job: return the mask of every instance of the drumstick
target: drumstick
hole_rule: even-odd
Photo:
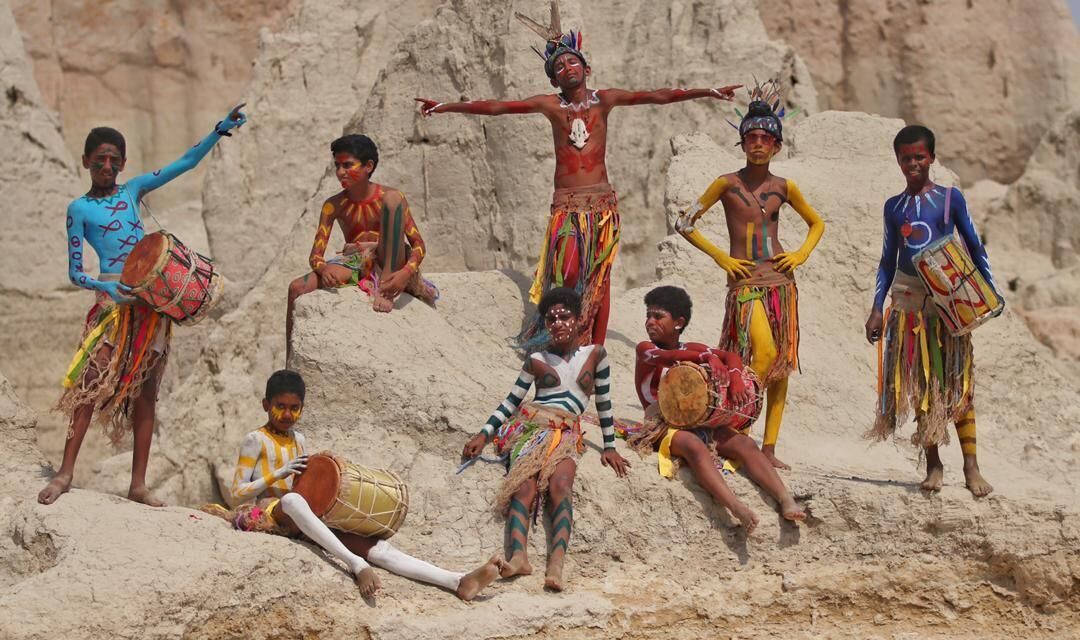
[[[456,470],[455,475],[459,475],[478,461],[482,461],[486,463],[505,463],[508,454],[505,455],[497,458],[495,458],[484,456],[477,456],[462,463]]]

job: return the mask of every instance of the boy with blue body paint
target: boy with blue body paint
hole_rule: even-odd
[[[69,417],[70,423],[61,469],[38,495],[39,503],[50,504],[71,487],[74,466],[84,435],[96,411],[115,443],[130,430],[134,433],[133,467],[128,499],[153,506],[163,506],[146,488],[145,475],[155,416],[157,390],[166,359],[171,331],[170,320],[135,300],[119,281],[125,262],[136,244],[145,234],[140,215],[141,198],[198,165],[222,137],[247,122],[238,105],[212,131],[177,160],[163,168],[122,183],[116,181],[126,164],[126,143],[121,132],[103,126],[90,131],[84,147],[83,167],[89,171],[92,185],[87,193],[68,206],[66,225],[69,280],[76,286],[96,292],[96,301],[88,313],[82,341],[64,379],[65,390],[56,407]],[[96,252],[101,270],[97,278],[84,272],[84,257],[88,246]]]

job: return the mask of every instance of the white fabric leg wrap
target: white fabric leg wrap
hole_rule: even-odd
[[[369,566],[365,560],[350,551],[319,518],[315,516],[305,499],[298,494],[290,493],[282,497],[279,504],[282,509],[305,535],[325,550],[346,563],[351,572],[355,575]]]
[[[394,547],[384,540],[379,540],[368,554],[368,558],[371,563],[401,576],[439,586],[451,591],[456,591],[460,580],[465,574],[451,572],[408,555]]]

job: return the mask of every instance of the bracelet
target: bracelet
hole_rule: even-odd
[[[228,131],[224,131],[220,129],[220,127],[224,121],[219,121],[215,126],[214,130],[216,134],[220,136],[231,137],[232,133]]]

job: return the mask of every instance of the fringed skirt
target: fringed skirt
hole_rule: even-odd
[[[923,448],[947,443],[949,439],[949,423],[961,419],[974,401],[973,353],[970,334],[956,337],[950,335],[920,280],[916,277],[897,272],[893,285],[891,304],[884,317],[884,335],[878,346],[878,401],[874,425],[866,436],[875,440],[885,440],[914,414],[917,419],[917,428],[911,439],[913,444]]]
[[[356,286],[370,296],[374,296],[378,290],[380,278],[375,249],[365,249],[349,255],[340,255],[330,259],[327,263],[347,267],[353,271],[352,277],[338,287]],[[435,284],[423,277],[417,268],[403,290],[424,303],[434,306],[439,297],[439,291]]]
[[[537,482],[537,496],[532,513],[538,513],[551,478],[557,466],[562,460],[571,459],[577,462],[584,450],[580,421],[579,417],[565,411],[532,403],[525,403],[498,431],[494,440],[497,451],[507,457],[507,474],[499,490],[495,503],[496,512],[505,516],[513,495],[524,481],[535,477]]]
[[[549,222],[530,293],[530,300],[536,305],[549,289],[572,285],[582,298],[582,322],[580,329],[582,335],[590,336],[595,319],[609,289],[611,269],[617,253],[620,237],[620,223],[616,195],[609,184],[569,189],[555,189]],[[518,337],[518,343],[528,351],[534,351],[544,346],[548,339],[542,320],[538,314]]]
[[[748,365],[752,358],[752,347],[750,337],[751,318],[756,302],[760,300],[764,309],[778,353],[776,360],[764,377],[763,385],[767,387],[775,381],[786,377],[799,368],[799,338],[798,293],[793,274],[776,272],[771,261],[756,263],[751,272],[751,277],[739,280],[729,280],[724,321],[719,348],[738,353]]]
[[[144,383],[156,384],[149,377],[157,365],[167,358],[172,325],[169,318],[140,303],[117,304],[105,294],[99,293],[97,300],[88,313],[81,343],[62,382],[65,389],[56,406],[57,410],[71,418],[78,408],[91,404],[113,443],[118,443],[132,427],[131,419],[134,401],[141,394]]]

